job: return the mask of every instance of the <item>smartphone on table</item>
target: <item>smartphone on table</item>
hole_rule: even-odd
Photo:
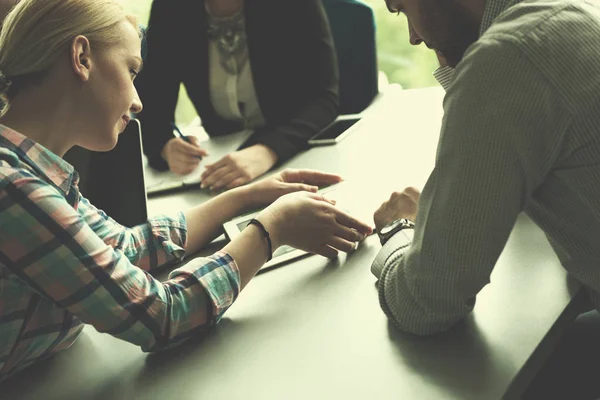
[[[358,123],[362,117],[360,114],[348,114],[346,115],[342,115],[324,128],[318,133],[308,140],[308,144],[313,146],[322,145],[331,145],[339,142],[349,135],[352,131],[358,127]]]

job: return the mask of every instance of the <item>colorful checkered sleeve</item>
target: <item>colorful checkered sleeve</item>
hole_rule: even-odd
[[[185,254],[184,249],[187,237],[187,228],[184,214],[180,211],[175,218],[161,216],[149,219],[147,223],[131,228],[124,227],[105,214],[102,210],[99,210],[86,199],[82,197],[79,202],[78,211],[88,225],[106,244],[123,253],[128,258],[130,262],[138,267],[148,271],[161,266],[174,259],[182,260]]]
[[[27,170],[22,170],[4,178],[0,190],[0,272],[0,378],[72,344],[82,328],[82,322],[91,324],[98,330],[138,345],[145,351],[153,351],[169,347],[195,335],[217,321],[235,300],[240,290],[239,272],[233,259],[223,251],[210,257],[194,259],[172,273],[166,282],[157,281],[145,271],[133,265],[132,261],[151,267],[170,257],[181,257],[186,225],[183,216],[173,220],[166,217],[158,218],[133,229],[124,228],[99,213],[85,200],[80,201],[77,210],[66,200],[64,192]]]

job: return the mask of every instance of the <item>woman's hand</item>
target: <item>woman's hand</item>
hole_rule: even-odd
[[[199,147],[197,138],[193,136],[186,136],[192,142],[189,143],[180,138],[174,138],[169,140],[163,148],[161,155],[168,165],[170,170],[171,171],[177,174],[184,175],[189,174],[197,168],[202,158],[203,157],[208,155],[207,151]]]
[[[352,217],[335,206],[335,202],[315,193],[299,192],[282,196],[259,214],[257,218],[265,227],[270,234],[274,251],[279,245],[288,245],[309,252],[332,258],[338,255],[338,251],[351,252],[356,248],[356,242],[360,242],[374,230],[367,224]]]
[[[282,196],[289,193],[303,191],[315,193],[321,187],[337,183],[342,181],[341,176],[308,169],[286,169],[278,173],[273,174],[243,188],[247,194],[248,206],[251,208],[258,208],[270,204]]]
[[[247,183],[268,171],[277,161],[277,156],[271,149],[266,146],[260,144],[228,154],[216,162],[205,166],[205,171],[201,174],[202,188],[208,188],[211,190],[230,189]]]

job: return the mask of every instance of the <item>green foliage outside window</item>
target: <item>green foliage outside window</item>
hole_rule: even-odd
[[[362,0],[373,8],[375,14],[377,34],[376,38],[377,42],[378,62],[379,69],[385,73],[390,83],[399,83],[405,88],[412,88],[432,86],[437,84],[432,74],[438,65],[435,54],[424,45],[416,46],[410,45],[409,40],[407,18],[403,15],[396,15],[389,12],[383,0]]]
[[[373,8],[375,14],[377,29],[377,41],[378,63],[379,68],[387,77],[389,83],[397,83],[406,88],[426,87],[436,85],[432,73],[437,66],[437,61],[433,52],[424,46],[411,46],[408,40],[407,20],[403,15],[397,16],[388,12],[384,0],[362,0]],[[188,123],[196,116],[195,111],[182,85],[176,112],[176,121],[183,126]],[[151,0],[122,0],[125,6],[132,12],[138,16],[140,24],[146,25],[151,7]]]

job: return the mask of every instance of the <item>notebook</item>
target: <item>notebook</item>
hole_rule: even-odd
[[[164,172],[156,171],[149,166],[146,158],[144,158],[144,168],[146,172],[146,188],[148,195],[152,195],[192,188],[199,188],[201,182],[200,177],[204,170],[204,166],[217,161],[227,154],[236,151],[240,146],[252,134],[253,130],[244,130],[226,135],[210,138],[206,133],[200,124],[199,120],[195,120],[189,125],[182,129],[183,134],[187,136],[196,136],[200,142],[200,146],[206,150],[209,154],[203,158],[196,170],[189,174],[183,176],[175,174],[169,171]]]

